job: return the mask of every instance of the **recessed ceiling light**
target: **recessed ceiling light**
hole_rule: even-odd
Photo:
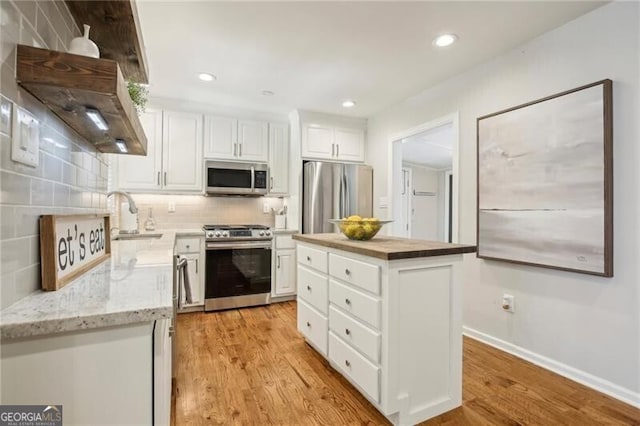
[[[267,96],[273,96],[274,94],[274,92],[269,90],[263,90],[262,93],[262,95]]]
[[[445,47],[449,46],[455,42],[456,42],[458,38],[457,35],[453,34],[444,34],[439,36],[434,39],[433,44],[438,47]]]
[[[216,80],[216,76],[213,75],[208,73],[200,73],[198,76],[201,80],[209,82],[215,80]]]
[[[346,108],[350,108],[355,106],[356,104],[356,102],[352,100],[346,100],[342,102],[342,106]]]

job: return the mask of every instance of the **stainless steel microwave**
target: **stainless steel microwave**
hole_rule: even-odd
[[[254,163],[243,163],[212,161],[206,161],[206,190],[207,194],[216,195],[234,195],[257,196],[265,195],[268,190],[268,167],[266,164]]]

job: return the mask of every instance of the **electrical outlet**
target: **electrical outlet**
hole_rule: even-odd
[[[265,202],[263,204],[263,213],[270,213],[271,211],[271,209],[269,203]]]
[[[506,312],[514,313],[515,311],[515,299],[513,295],[505,294],[503,294],[501,308]]]
[[[176,210],[176,206],[175,201],[170,201],[168,204],[168,212],[171,213],[175,213]]]

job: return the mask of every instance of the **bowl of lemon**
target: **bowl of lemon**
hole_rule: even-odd
[[[391,220],[382,220],[375,218],[366,218],[356,215],[351,216],[340,219],[331,219],[329,222],[336,224],[341,232],[349,239],[364,241],[372,239],[378,232],[384,224],[392,222]]]

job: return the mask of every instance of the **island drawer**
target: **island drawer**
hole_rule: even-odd
[[[329,298],[330,302],[355,317],[362,320],[378,329],[380,328],[380,300],[348,286],[342,284],[335,280],[330,279]]]
[[[358,321],[345,314],[332,305],[329,309],[329,329],[335,334],[341,337],[343,340],[356,349],[376,364],[380,364],[380,345],[381,337],[380,333],[370,328]]]
[[[298,331],[324,355],[327,356],[327,344],[328,322],[327,318],[315,310],[309,305],[299,298],[298,297],[297,310],[297,325]]]
[[[380,266],[368,263],[331,253],[329,255],[329,272],[331,276],[375,294],[380,295]]]
[[[364,357],[346,344],[338,337],[333,332],[329,332],[329,360],[346,376],[375,402],[379,403],[380,387],[380,368],[370,362]]]
[[[302,245],[298,245],[298,261],[299,263],[327,274],[328,268],[328,253],[325,251],[319,250],[306,246]]]
[[[328,278],[301,265],[298,265],[297,269],[298,273],[297,279],[298,287],[298,296],[326,315],[328,307]]]
[[[176,240],[177,252],[181,254],[184,253],[198,253],[200,250],[200,238],[179,238]]]

